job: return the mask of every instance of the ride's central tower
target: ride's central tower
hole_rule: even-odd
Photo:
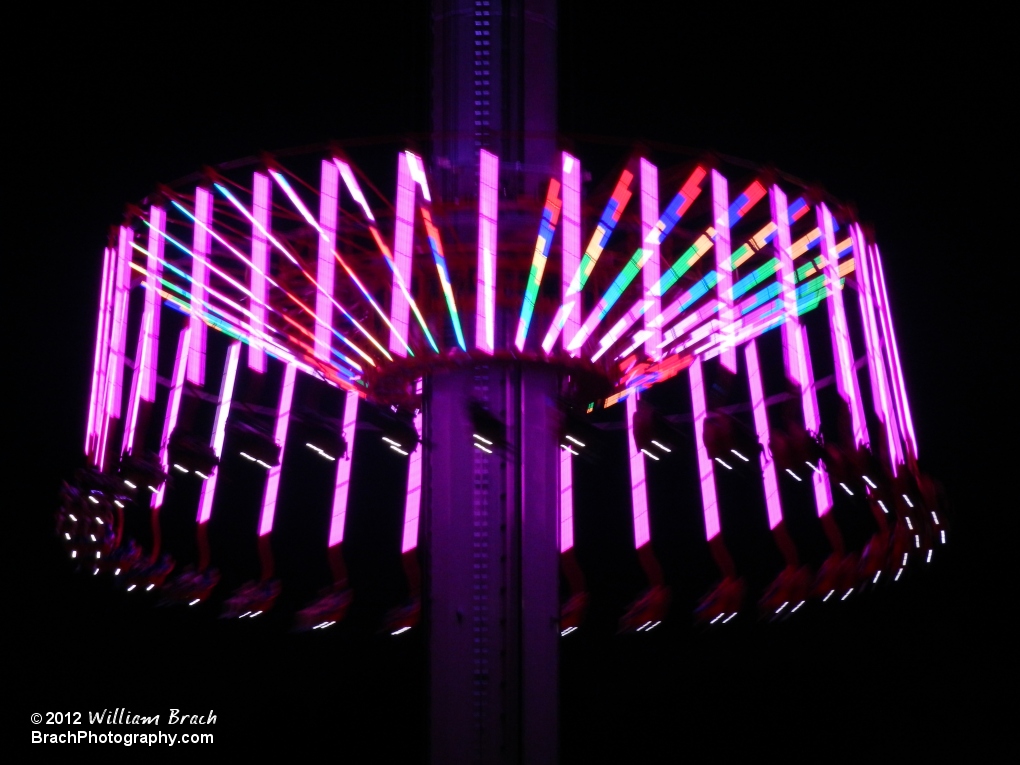
[[[516,312],[496,299],[490,354],[474,354],[457,367],[434,370],[423,382],[427,627],[429,635],[430,705],[430,755],[434,763],[552,763],[557,760],[558,716],[559,566],[558,539],[559,461],[557,400],[562,378],[555,366],[525,363],[509,357]],[[499,234],[495,244],[497,296],[507,290],[516,294],[513,254],[502,250],[525,225],[533,238],[537,217],[513,202],[538,198],[556,167],[556,3],[545,0],[435,0],[433,7],[433,175],[446,219],[462,244],[479,242],[479,155],[484,151],[498,157]],[[478,341],[467,327],[468,342]]]

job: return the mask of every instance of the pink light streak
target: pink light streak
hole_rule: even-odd
[[[581,317],[581,307],[579,302],[571,297],[571,282],[574,274],[579,272],[581,261],[581,164],[580,160],[563,151],[561,180],[562,188],[562,229],[563,233],[561,271],[562,287],[561,291],[562,303],[560,310],[554,320],[554,326],[560,325],[557,335],[562,331],[564,347],[568,345],[580,327]],[[547,354],[551,351],[557,337],[548,342],[548,336],[543,342],[543,349]],[[579,350],[571,354],[579,355]]]
[[[714,474],[714,464],[704,443],[704,424],[707,417],[707,411],[701,358],[695,358],[689,369],[695,431],[706,538],[710,542],[719,534],[721,529]]]
[[[349,391],[346,395],[342,428],[342,432],[347,442],[347,453],[344,459],[338,458],[328,546],[332,548],[343,541],[348,502],[351,470],[353,464],[357,415],[359,400],[358,394]]]
[[[323,290],[316,292],[315,357],[329,362],[330,358],[332,315],[332,306],[328,296],[333,293],[334,283],[334,264],[333,255],[336,245],[338,209],[339,175],[337,167],[332,163],[324,160],[321,164],[319,224],[318,256],[316,277]]]
[[[438,348],[421,312],[410,293],[408,285],[394,263],[392,253],[383,240],[375,223],[375,219],[369,207],[366,199],[349,165],[341,160],[334,158],[334,162],[339,169],[343,180],[354,201],[360,206],[369,222],[368,227],[370,233],[384,259],[393,272],[401,293],[413,312],[426,339],[432,349],[438,353]],[[394,329],[392,323],[384,318],[392,333]],[[405,343],[406,348],[410,353],[410,347]],[[406,333],[400,338],[409,337]]]
[[[185,326],[180,335],[171,386],[160,444],[159,459],[164,473],[168,473],[170,468],[168,460],[168,446],[169,440],[178,420],[191,341],[191,326]],[[162,507],[168,482],[164,481],[153,497],[152,509],[158,509]]]
[[[735,348],[731,337],[734,318],[732,289],[731,248],[728,189],[726,178],[714,169],[711,174],[713,217],[716,233],[714,238],[717,276],[717,293],[722,306],[720,310],[723,338],[723,351],[720,358],[721,365],[734,374],[737,368]]]
[[[896,393],[900,407],[900,423],[904,433],[911,458],[916,460],[917,456],[916,440],[899,357],[898,349],[885,282],[880,253],[876,244],[872,249],[875,276],[880,297],[879,308],[884,320],[888,344],[891,348],[890,360],[895,384],[894,389]]]
[[[212,224],[213,206],[213,198],[210,190],[197,186],[195,193],[195,223],[193,227],[193,248],[194,258],[192,264],[192,304],[201,305],[205,299],[205,292],[208,282],[208,273],[206,265],[211,253],[211,244],[210,229]],[[194,313],[189,320],[191,331],[191,336],[187,369],[187,379],[196,386],[204,386],[207,336],[207,325]]]
[[[626,412],[632,507],[635,549],[638,549],[650,541],[650,529],[648,515],[648,503],[647,499],[644,454],[637,446],[634,431],[634,418],[637,411],[637,391],[633,389],[626,399]]]
[[[408,477],[405,501],[404,522],[401,551],[405,553],[417,547],[420,515],[422,476],[422,455],[424,448],[424,444],[420,444],[410,455],[408,463]],[[420,439],[423,423],[421,409],[414,416],[414,427]],[[417,379],[415,387],[416,393],[420,395],[422,391],[422,379]]]
[[[798,322],[793,329],[798,334],[801,357],[801,377],[804,381],[801,387],[802,406],[805,429],[811,433],[819,434],[821,426],[814,379],[806,328]],[[812,480],[818,517],[823,517],[829,513],[832,507],[832,494],[827,472],[812,470]]]
[[[269,230],[271,214],[271,187],[269,177],[259,172],[255,172],[253,182],[253,203],[251,251],[252,268],[250,274],[250,283],[253,302],[251,308],[253,329],[257,337],[262,332],[265,325],[266,313],[265,304],[268,297],[268,288],[265,276],[269,268],[270,247],[269,240]],[[264,373],[266,369],[266,356],[257,340],[249,344],[248,365],[253,371]]]
[[[162,269],[163,250],[164,244],[162,235],[165,230],[166,213],[161,207],[153,206],[150,209],[145,304],[143,326],[148,336],[146,347],[142,357],[141,380],[141,398],[148,402],[154,402],[156,394],[156,370],[160,321],[160,303],[157,291]]]
[[[849,406],[851,415],[854,443],[858,447],[868,442],[868,437],[854,363],[841,288],[832,214],[824,203],[816,209],[822,236],[822,254],[826,279],[830,293],[827,303],[835,358],[837,363],[836,386],[839,394]]]
[[[404,290],[399,289],[401,285],[411,286],[411,264],[414,224],[413,220],[415,191],[407,152],[398,155],[398,171],[395,227],[394,232],[394,276],[391,294],[390,322],[392,327],[389,342],[389,351],[401,357],[406,357],[406,352],[400,338],[408,336],[409,326],[409,302]]]
[[[759,360],[755,340],[752,340],[745,345],[745,357],[748,369],[749,383],[756,434],[761,445],[769,443],[769,427],[760,370]],[[770,529],[775,529],[783,520],[782,508],[775,462],[762,452],[759,458],[762,469],[764,490]]]
[[[99,459],[97,467],[102,471],[105,467],[107,445],[113,418],[120,418],[127,329],[128,290],[130,286],[131,258],[131,239],[134,231],[123,225],[119,231],[117,252],[114,297],[113,322],[109,354],[106,388],[106,415],[102,425],[102,432],[98,451]]]
[[[478,253],[475,343],[476,348],[490,354],[495,351],[495,299],[497,264],[498,175],[499,161],[497,156],[482,149],[480,153],[479,180]]]
[[[894,476],[900,460],[894,417],[891,413],[890,393],[883,363],[881,343],[876,317],[867,242],[859,226],[855,224],[851,230],[851,237],[855,261],[859,269],[858,274],[860,287],[858,291],[868,359],[868,366],[874,405],[879,421],[883,424]]]
[[[315,219],[282,174],[274,169],[271,174],[305,220],[320,234],[319,245],[320,260],[323,256],[322,247],[324,237],[330,239],[335,244],[336,239],[336,213],[332,214],[334,218],[332,233]],[[333,246],[328,251],[328,255],[340,265],[355,284],[372,307],[392,331],[387,317],[370,292],[358,278],[354,271],[340,255]],[[316,279],[311,280],[317,288],[317,308],[320,301],[325,301],[337,306],[344,315],[364,332],[363,328],[332,298],[334,286],[332,261],[327,273],[329,284]],[[270,234],[270,241],[296,264],[296,259]],[[322,330],[328,335],[332,330],[330,324],[319,319],[317,314],[317,331]],[[414,354],[404,340],[405,348],[409,354]],[[329,167],[336,173],[335,166],[330,163]],[[320,216],[323,200],[320,195]],[[337,197],[335,188],[333,198]]]
[[[105,247],[102,276],[100,302],[98,313],[91,390],[84,451],[91,463],[96,464],[97,426],[105,417],[104,395],[105,391],[105,367],[108,356],[108,349],[112,304],[112,294],[116,270],[114,249]]]
[[[263,537],[269,534],[272,530],[278,496],[279,486],[285,454],[286,440],[296,379],[297,366],[287,363],[279,397],[279,406],[274,431],[274,440],[280,447],[279,464],[270,467],[267,476],[259,526],[259,536]]]
[[[225,437],[226,425],[232,400],[241,345],[238,340],[229,345],[222,376],[219,397],[210,444],[217,458],[222,457],[222,450]],[[199,525],[206,523],[211,516],[219,469],[218,468],[202,483],[197,520]]]
[[[138,417],[145,386],[145,361],[152,338],[152,334],[150,328],[151,314],[147,310],[143,315],[138,334],[134,367],[122,442],[121,453],[131,453],[135,442]],[[156,294],[155,289],[149,289],[146,294]]]
[[[574,544],[572,483],[572,455],[567,449],[560,449],[560,500],[559,504],[560,518],[560,552],[564,553],[572,548]],[[635,527],[635,537],[637,537],[636,525]],[[632,433],[629,438],[633,439]]]
[[[780,263],[779,271],[784,309],[786,317],[781,329],[783,341],[785,374],[787,378],[800,392],[805,430],[818,434],[820,425],[813,372],[805,328],[799,322],[796,297],[796,277],[791,246],[790,223],[786,197],[777,184],[771,188],[770,197],[773,221],[777,228],[774,244],[777,257]],[[812,470],[812,479],[817,515],[821,518],[828,514],[832,505],[832,496],[827,474],[821,471]]]
[[[644,341],[644,352],[648,358],[657,359],[662,355],[658,345],[661,341],[661,324],[656,322],[660,309],[661,296],[655,294],[655,287],[660,277],[660,246],[657,234],[659,230],[658,173],[655,165],[642,158],[640,164],[641,210],[642,221],[641,226],[642,248],[650,252],[642,270],[643,276],[643,285],[646,296],[644,308],[644,329],[648,334]]]

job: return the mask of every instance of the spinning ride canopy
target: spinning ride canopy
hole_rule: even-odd
[[[713,438],[713,408],[706,388],[705,367],[712,359],[722,375],[738,373],[738,351],[745,359],[757,445],[771,443],[758,338],[776,328],[782,333],[783,371],[807,432],[821,433],[815,378],[802,317],[826,303],[836,390],[850,417],[849,451],[880,443],[890,476],[916,471],[917,449],[878,248],[844,206],[787,176],[734,161],[702,157],[661,168],[647,157],[631,155],[600,185],[586,189],[581,159],[563,151],[537,195],[500,198],[504,179],[516,172],[483,148],[478,155],[476,196],[454,202],[434,199],[427,162],[410,150],[397,152],[396,191],[392,204],[345,154],[288,155],[235,163],[159,190],[118,227],[105,256],[85,451],[97,472],[112,471],[118,451],[141,456],[139,433],[157,400],[160,317],[168,308],[184,314],[157,460],[164,475],[173,469],[166,448],[177,425],[185,383],[196,391],[219,377],[207,367],[207,333],[211,329],[232,338],[220,384],[209,449],[213,461],[221,456],[242,343],[250,370],[262,374],[270,356],[286,365],[268,442],[284,445],[298,372],[348,392],[341,420],[347,459],[338,460],[329,547],[342,543],[359,398],[415,413],[413,443],[389,442],[410,460],[402,552],[415,550],[421,490],[421,379],[436,371],[491,359],[557,365],[571,378],[574,401],[587,411],[626,403],[635,548],[650,543],[644,468],[669,448],[636,432],[638,394],[688,369],[706,538],[725,577],[734,573],[721,542],[715,471],[731,460],[759,460],[770,528],[779,536],[784,516],[778,481],[797,472],[768,454],[720,453]],[[560,550],[573,546],[572,444],[565,442],[559,469]],[[832,483],[852,494],[849,484],[816,458],[810,474],[819,518],[832,508]],[[268,472],[259,525],[260,538],[271,533],[282,463],[255,456]],[[197,522],[208,522],[216,480],[214,465],[201,491]],[[856,290],[861,327],[850,332],[846,286]],[[868,366],[869,412],[856,373]],[[159,513],[166,485],[154,487],[153,514]],[[791,566],[797,556],[776,536]],[[128,341],[137,343],[133,366],[128,360]],[[843,547],[829,523],[833,550]],[[264,554],[264,577],[273,570]]]

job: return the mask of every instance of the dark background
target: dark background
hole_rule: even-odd
[[[1004,741],[1003,707],[1014,645],[1004,637],[1009,587],[1006,515],[1016,500],[1005,479],[1010,392],[1006,373],[1011,303],[1009,234],[1014,217],[1004,108],[1011,86],[995,35],[1004,20],[954,13],[858,12],[854,6],[759,9],[749,16],[719,5],[714,14],[630,1],[608,14],[568,2],[561,5],[560,124],[563,131],[702,147],[777,166],[854,203],[882,247],[921,457],[955,503],[950,548],[927,575],[824,615],[769,628],[751,624],[709,635],[678,626],[642,643],[594,636],[564,647],[562,759],[577,762],[608,752],[625,762],[652,755],[784,753],[809,757],[991,751]],[[199,615],[153,609],[70,572],[51,531],[58,484],[79,465],[103,246],[126,203],[202,166],[269,150],[350,137],[428,133],[430,14],[422,7],[369,4],[359,8],[209,10],[27,12],[10,24],[4,94],[9,131],[5,203],[8,333],[14,344],[8,354],[7,499],[11,548],[7,570],[7,674],[15,689],[16,736],[26,736],[29,713],[125,706],[151,714],[174,707],[217,711],[216,748],[323,744],[350,761],[374,760],[373,749],[420,757],[425,728],[424,648],[418,636],[397,645],[366,630],[309,636],[238,630]]]

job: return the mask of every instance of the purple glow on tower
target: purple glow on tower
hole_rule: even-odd
[[[572,453],[566,449],[560,449],[560,500],[559,504],[560,516],[560,553],[565,552],[573,547],[574,541],[573,518],[572,473]]]
[[[222,378],[210,445],[217,458],[222,457],[222,450],[234,387],[241,346],[238,340],[229,345]],[[219,472],[218,468],[202,483],[197,520],[198,524],[205,524],[211,516],[216,485]]]
[[[498,181],[499,161],[496,156],[484,150],[480,151],[479,179],[478,254],[475,347],[492,355],[495,348],[495,305],[497,262]]]
[[[394,276],[391,294],[390,322],[394,329],[390,332],[389,351],[403,358],[406,354],[401,338],[408,337],[409,325],[409,305],[405,292],[399,288],[401,284],[411,287],[411,258],[413,245],[414,217],[414,203],[415,191],[407,152],[398,154],[398,171],[395,227],[394,232]]]
[[[749,385],[756,433],[760,444],[767,444],[769,440],[769,427],[758,356],[755,339],[745,345],[745,357],[748,369]],[[783,519],[782,508],[775,462],[762,452],[759,457],[763,473],[763,482],[770,528],[774,530]]]
[[[347,442],[347,453],[345,458],[338,458],[328,546],[333,547],[343,541],[349,493],[350,478],[353,461],[356,431],[356,424],[359,399],[357,394],[349,391],[346,395],[342,429],[342,433]]]
[[[659,213],[658,190],[658,173],[655,165],[642,158],[640,164],[641,210],[641,235],[642,247],[650,252],[643,267],[643,286],[645,291],[644,328],[648,335],[644,341],[645,355],[649,358],[656,359],[660,358],[661,324],[656,322],[660,309],[661,296],[653,289],[660,279],[660,247],[658,234]]]
[[[829,289],[828,311],[836,366],[836,385],[838,393],[848,405],[851,415],[854,443],[857,448],[868,442],[868,437],[860,393],[856,376],[839,275],[838,258],[835,242],[832,214],[824,203],[817,208],[819,227],[822,232],[822,257],[824,261],[824,271]]]
[[[296,378],[297,366],[287,363],[280,392],[279,404],[273,436],[275,441],[280,447],[279,464],[270,467],[267,476],[259,524],[259,536],[264,537],[272,531],[286,446],[286,439]]]
[[[270,229],[271,205],[271,187],[269,177],[259,172],[255,172],[253,182],[253,221],[251,245],[251,257],[253,265],[250,274],[251,292],[255,298],[251,307],[253,331],[257,337],[261,334],[265,325],[266,312],[265,305],[268,295],[268,287],[265,276],[269,269],[270,246],[268,233]],[[248,358],[249,368],[262,374],[266,369],[266,358],[260,342],[254,339],[249,345]]]
[[[192,306],[201,305],[205,300],[205,292],[208,282],[208,274],[206,265],[211,253],[211,238],[210,233],[213,211],[213,197],[208,189],[197,187],[195,193],[195,223],[193,227],[193,250],[194,256],[192,264]],[[191,336],[187,369],[187,380],[198,386],[204,385],[207,335],[207,327],[201,317],[193,313],[189,320],[191,331]]]
[[[694,423],[702,497],[703,513],[707,540],[711,542],[719,533],[721,528],[714,475],[714,463],[709,454],[704,442],[704,425],[707,415],[706,401],[701,358],[696,358],[689,368]]]
[[[319,224],[318,256],[316,278],[322,289],[316,291],[315,357],[328,362],[330,358],[332,315],[332,307],[329,297],[333,293],[334,279],[334,263],[333,254],[336,247],[339,181],[339,171],[334,163],[323,160],[321,164]]]
[[[715,247],[717,282],[717,294],[722,305],[720,312],[723,349],[720,359],[721,365],[734,374],[737,368],[735,351],[732,338],[734,317],[732,287],[731,242],[729,213],[728,186],[726,178],[714,169],[711,174],[713,217],[715,232],[713,239]]]
[[[648,515],[648,503],[647,499],[644,454],[637,446],[634,431],[634,418],[637,411],[637,390],[632,390],[626,399],[626,413],[633,523],[635,549],[638,549],[650,541],[650,529]]]
[[[177,423],[184,386],[191,339],[191,326],[187,324],[180,334],[173,374],[160,445],[159,460],[164,473],[168,473],[170,468],[168,460],[168,446],[170,438]],[[168,482],[164,481],[153,496],[152,507],[157,510],[162,507]]]
[[[416,548],[418,543],[418,532],[420,517],[421,494],[422,484],[422,453],[425,445],[419,444],[418,448],[411,452],[408,463],[408,477],[405,502],[404,523],[401,552],[405,553]],[[420,439],[423,426],[422,413],[419,408],[414,417],[414,428]],[[418,379],[415,386],[416,394],[421,395],[422,391],[422,380]]]

